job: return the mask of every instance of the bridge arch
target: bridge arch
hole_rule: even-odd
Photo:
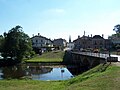
[[[87,57],[83,57],[82,62],[82,64],[85,69],[89,69],[91,65],[90,66],[90,61]]]

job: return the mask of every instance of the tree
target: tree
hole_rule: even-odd
[[[115,25],[113,30],[114,32],[115,30],[116,34],[120,33],[120,24],[116,24],[118,25]]]
[[[0,35],[0,52],[1,52],[3,47],[4,39],[2,35]]]
[[[5,58],[9,57],[14,58],[20,62],[21,62],[24,57],[29,56],[31,55],[32,51],[32,45],[31,40],[28,35],[23,32],[22,30],[23,28],[22,27],[18,25],[18,26],[15,27],[8,31],[8,33],[4,33],[4,42],[3,49],[2,53],[4,58]]]

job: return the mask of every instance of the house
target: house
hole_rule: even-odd
[[[105,48],[105,39],[99,35],[95,35],[94,37],[93,35],[92,42],[92,48],[95,49]]]
[[[48,47],[53,47],[53,42],[49,39],[45,37],[41,36],[38,32],[38,35],[34,36],[31,38],[32,42],[32,46],[35,50],[36,48],[38,53],[40,52],[43,52],[47,50]]]
[[[67,46],[66,50],[73,50],[75,45],[74,46],[74,42],[70,42],[66,44],[68,45]]]
[[[105,39],[105,47],[107,50],[111,48],[112,48],[112,41],[109,39]]]
[[[109,37],[109,38],[114,45],[120,45],[120,37],[114,36],[113,36]]]
[[[94,35],[93,38],[91,34],[91,37],[87,36],[84,36],[84,34],[81,38],[79,35],[78,39],[74,40],[75,45],[75,49],[79,50],[84,49],[93,49],[91,50],[98,49],[109,49],[111,46],[111,41],[108,39],[104,39],[104,37],[103,36],[105,35],[100,36],[101,35]]]
[[[85,36],[83,35],[82,37],[78,36],[78,39],[77,39],[73,41],[75,44],[75,49],[81,50],[79,49],[83,48],[81,49],[91,48],[92,44],[92,40],[91,37],[87,36]]]
[[[60,38],[58,39],[54,39],[53,42],[53,46],[59,49],[63,50],[67,45],[67,41],[64,39]]]

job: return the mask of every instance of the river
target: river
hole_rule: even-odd
[[[72,78],[73,76],[70,71],[65,67],[67,66],[59,65],[53,65],[55,66],[51,65],[50,66],[48,65],[34,64],[30,63],[32,64],[25,64],[14,66],[8,67],[4,67],[0,68],[0,80],[7,79],[25,79],[40,80],[46,80],[44,81],[49,80],[66,80]]]

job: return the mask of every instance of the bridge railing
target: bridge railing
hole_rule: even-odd
[[[73,53],[84,55],[90,56],[103,58],[107,59],[108,56],[109,58],[109,54],[96,53],[88,52],[75,52]]]

